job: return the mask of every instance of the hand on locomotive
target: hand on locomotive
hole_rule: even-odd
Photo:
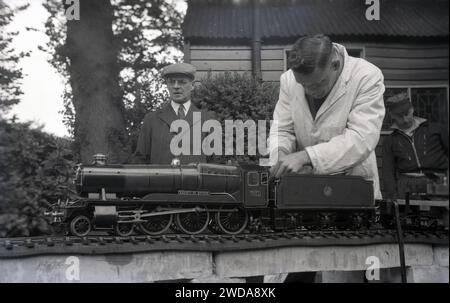
[[[301,171],[304,166],[311,165],[311,160],[308,154],[304,151],[299,151],[301,152],[297,152],[289,154],[279,153],[279,161],[274,165],[270,169],[270,173],[272,178],[279,178],[288,173],[297,173]]]

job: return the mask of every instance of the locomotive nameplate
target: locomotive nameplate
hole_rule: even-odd
[[[207,191],[196,191],[184,190],[180,190],[179,189],[178,194],[183,195],[193,195],[204,196],[209,195],[209,192]]]

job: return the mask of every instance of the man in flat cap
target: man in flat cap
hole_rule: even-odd
[[[165,67],[162,71],[162,76],[165,80],[167,85],[171,101],[170,103],[161,109],[147,114],[144,118],[143,124],[140,132],[134,157],[134,162],[150,164],[171,164],[173,159],[178,158],[181,164],[185,164],[199,162],[207,162],[207,158],[200,150],[200,153],[193,151],[194,144],[193,143],[194,138],[193,129],[194,124],[199,123],[203,126],[203,122],[210,119],[214,119],[214,113],[203,110],[200,110],[191,100],[191,95],[194,88],[194,82],[196,69],[193,65],[185,63],[177,63]],[[175,135],[180,135],[184,138],[188,137],[190,143],[188,154],[174,155],[171,149],[171,142]],[[182,129],[178,134],[171,126],[173,122],[180,119],[185,120],[189,125],[189,131],[185,133]],[[193,118],[200,117],[200,121]],[[200,138],[203,139],[203,132]]]
[[[448,168],[448,137],[446,128],[436,123],[432,123],[423,118],[414,115],[414,109],[407,93],[401,93],[391,97],[386,100],[386,105],[393,122],[391,127],[393,131],[383,142],[383,156],[382,161],[383,179],[385,194],[385,198],[404,198],[406,194],[426,194],[428,185],[434,182],[439,182],[444,178]]]

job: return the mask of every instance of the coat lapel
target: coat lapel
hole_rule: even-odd
[[[197,107],[191,102],[191,105],[186,115],[186,120],[192,128],[193,124],[193,113],[196,112],[201,112],[199,108]]]
[[[169,104],[168,105],[160,110],[158,114],[159,119],[160,119],[166,123],[170,128],[171,123],[178,118],[173,110],[169,102]]]
[[[294,81],[295,85],[296,85],[295,90],[296,88],[295,98],[296,102],[294,102],[293,106],[292,111],[297,114],[292,115],[297,117],[302,116],[302,117],[307,119],[307,121],[302,120],[311,124],[314,122],[308,103],[306,99],[305,93],[303,88],[302,85]]]

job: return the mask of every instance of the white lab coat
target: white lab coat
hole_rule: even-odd
[[[269,139],[270,163],[276,162],[278,148],[284,149],[290,153],[305,150],[311,159],[314,174],[326,174],[345,173],[351,175],[358,175],[374,182],[374,195],[376,199],[381,199],[378,172],[375,151],[379,138],[385,111],[383,99],[384,87],[384,78],[380,69],[363,59],[350,57],[343,45],[333,44],[345,58],[343,70],[332,90],[318,111],[315,119],[312,118],[302,85],[296,82],[293,72],[289,70],[282,74],[280,81],[280,90],[279,99],[275,108]]]

